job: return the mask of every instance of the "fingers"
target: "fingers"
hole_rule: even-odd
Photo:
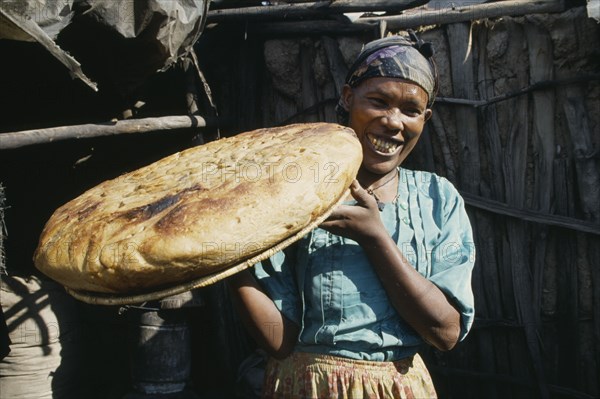
[[[330,232],[335,234],[339,234],[345,223],[344,218],[338,211],[337,215],[335,210],[326,220],[319,225],[319,227]]]
[[[357,202],[358,208],[357,206],[343,205],[339,205],[333,210],[328,218],[319,226],[337,226],[340,224],[335,222],[351,219],[360,218],[361,213],[360,209],[365,208],[369,209],[378,207],[375,199],[365,189],[361,187],[357,180],[354,180],[350,187],[351,194]]]
[[[358,205],[369,208],[372,207],[377,206],[375,198],[371,195],[361,186],[357,180],[354,180],[351,185],[350,188],[351,193],[355,200],[357,201]]]
[[[331,213],[329,217],[325,221],[329,221],[340,220],[346,218],[348,214],[348,212],[352,210],[352,207],[348,205],[338,205]]]

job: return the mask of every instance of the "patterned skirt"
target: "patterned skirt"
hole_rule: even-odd
[[[437,398],[429,372],[419,355],[393,362],[379,362],[356,360],[326,355],[296,352],[283,360],[270,359],[267,365],[263,390],[263,398],[313,398],[317,399],[326,398],[360,399],[373,398],[417,398],[422,399]]]

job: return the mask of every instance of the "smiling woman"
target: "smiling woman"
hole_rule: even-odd
[[[363,164],[361,170],[362,176],[358,178],[370,186],[379,185],[379,180],[387,180],[387,174],[396,174],[396,169],[412,150],[421,135],[426,121],[430,118],[432,111],[427,108],[427,93],[419,86],[413,83],[395,78],[375,77],[364,81],[355,88],[345,85],[341,99],[342,105],[349,113],[348,122],[357,134],[363,147]]]
[[[425,124],[432,114],[430,107],[434,102],[438,81],[437,70],[432,58],[433,50],[430,44],[422,42],[410,31],[412,41],[400,36],[394,36],[374,41],[367,44],[350,69],[337,108],[338,115],[341,122],[353,128],[360,138],[363,149],[364,163],[358,180],[373,191],[375,186],[382,187],[381,182],[387,181],[389,175],[396,174],[395,168],[399,166],[413,149],[421,134]],[[393,190],[386,192],[377,197],[385,199]]]
[[[426,367],[417,353],[421,344],[428,343],[442,350],[449,350],[469,332],[474,316],[473,297],[470,282],[474,259],[472,232],[462,199],[449,181],[431,173],[408,170],[400,167],[417,142],[432,113],[431,107],[437,88],[437,72],[432,59],[432,48],[412,34],[410,38],[395,36],[367,43],[350,70],[337,107],[340,121],[355,131],[361,143],[363,160],[346,202],[334,209],[329,218],[295,245],[256,265],[253,270],[239,273],[228,280],[244,322],[255,339],[271,356],[266,369],[263,396],[269,398],[298,397],[390,398],[435,397],[436,393]]]

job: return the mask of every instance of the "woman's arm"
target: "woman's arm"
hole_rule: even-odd
[[[249,333],[255,340],[259,346],[272,356],[278,359],[284,358],[292,352],[299,333],[299,327],[283,315],[277,308],[274,303],[261,288],[256,280],[249,270],[244,270],[227,279],[228,284],[236,307],[244,325]]]
[[[460,330],[460,314],[439,288],[416,271],[406,259],[386,230],[381,220],[375,199],[371,196],[355,180],[350,189],[359,206],[340,206],[321,227],[332,232],[355,240],[362,246],[381,281],[394,307],[401,317],[419,333],[423,339],[441,350],[451,350],[458,341]]]

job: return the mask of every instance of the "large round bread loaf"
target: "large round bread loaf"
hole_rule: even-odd
[[[182,151],[142,168],[98,185],[56,210],[44,228],[34,258],[37,269],[71,289],[107,293],[134,293],[180,283],[225,269],[265,251],[309,225],[336,203],[344,194],[356,175],[362,159],[361,146],[352,130],[335,124],[315,123],[256,130]]]

